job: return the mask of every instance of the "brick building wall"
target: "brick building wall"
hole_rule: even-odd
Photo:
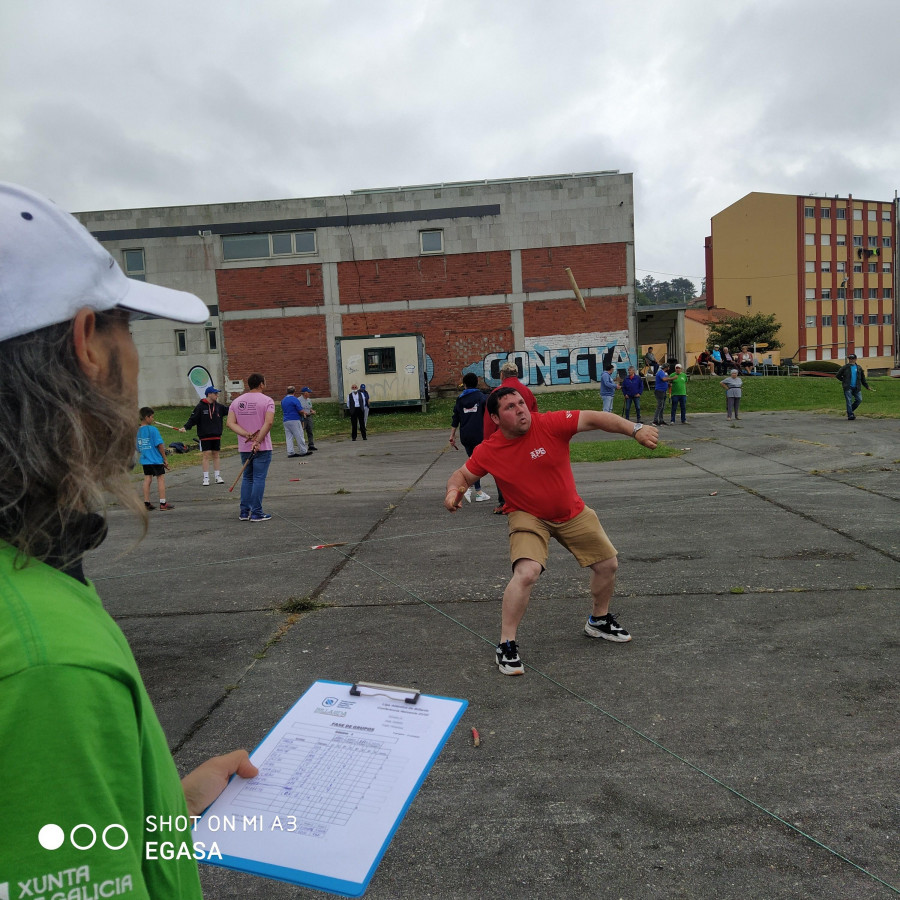
[[[81,213],[80,218],[115,255],[140,247],[145,253],[149,280],[199,293],[221,328],[221,370],[229,381],[243,381],[253,370],[266,374],[269,391],[277,395],[289,384],[310,384],[318,397],[339,397],[341,390],[335,345],[339,336],[422,332],[433,390],[456,387],[464,370],[487,376],[508,356],[524,362],[538,385],[567,386],[563,378],[548,381],[546,374],[563,370],[540,361],[547,350],[594,360],[614,346],[619,359],[632,352],[634,308],[633,196],[631,175],[613,171],[353,192],[340,196],[184,207]],[[565,267],[571,268],[587,304],[585,313],[573,298]],[[423,232],[440,236],[438,252],[424,252]],[[587,377],[582,364],[577,383],[593,380],[594,362]],[[304,233],[302,245],[291,236]]]

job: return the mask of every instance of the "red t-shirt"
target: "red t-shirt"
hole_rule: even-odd
[[[479,444],[465,464],[468,471],[479,478],[491,473],[501,489],[507,510],[523,510],[541,519],[556,522],[568,521],[582,511],[585,505],[577,492],[569,458],[569,442],[577,431],[580,413],[576,410],[532,414],[532,424],[528,434],[518,438],[508,439],[498,430],[488,439]]]

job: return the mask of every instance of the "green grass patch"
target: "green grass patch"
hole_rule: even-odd
[[[744,378],[741,413],[775,411],[820,411],[840,415],[845,414],[843,393],[836,379],[828,377],[757,377]],[[371,410],[369,422],[375,434],[422,430],[449,430],[455,397],[432,398],[425,413],[417,409]],[[868,379],[875,392],[863,391],[863,402],[857,414],[861,417],[900,418],[900,379],[886,376]],[[695,377],[688,380],[688,415],[700,412],[725,413],[725,396],[719,378]],[[599,387],[593,386],[587,389],[536,394],[540,411],[572,409],[600,409]],[[575,447],[580,446],[594,447],[594,443],[572,444],[572,461],[603,461],[678,455],[680,451],[662,446],[655,451],[648,451],[634,441],[597,442],[597,446],[607,445],[596,453],[610,453],[610,457],[577,459]],[[342,403],[315,401],[315,439],[350,434],[350,422],[342,413]],[[156,421],[179,427],[187,420],[193,407],[166,407],[156,407]],[[159,428],[166,444],[179,440],[190,446],[196,430],[181,434],[164,427]],[[280,407],[276,402],[276,418],[271,437],[276,446],[283,446],[285,441]],[[226,428],[222,438],[223,456],[237,455],[237,436]],[[172,468],[196,464],[200,457],[198,452],[168,457]],[[641,400],[645,415],[648,419],[655,406],[653,390],[645,390]],[[622,415],[625,401],[617,391],[613,411]]]
[[[682,455],[683,451],[663,443],[659,444],[655,450],[651,450],[641,445],[636,441],[631,439],[620,441],[578,441],[570,444],[570,459],[573,463],[590,462],[606,462],[637,459],[651,459],[678,456]]]

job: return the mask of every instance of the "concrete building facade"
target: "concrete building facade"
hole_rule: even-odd
[[[812,360],[844,360],[849,353],[856,353],[865,367],[873,371],[890,370],[897,355],[897,201],[870,201],[847,197],[782,195],[753,192],[713,217],[706,247],[707,303],[743,314],[774,313],[781,324],[782,358],[792,357],[796,363]]]
[[[496,381],[501,362],[514,358],[531,387],[562,388],[599,381],[604,355],[623,361],[635,358],[633,176],[608,172],[356,191],[341,196],[182,207],[85,212],[76,215],[133,276],[196,293],[210,306],[211,316],[206,326],[173,328],[171,323],[136,322],[134,330],[142,361],[141,402],[194,402],[185,372],[193,364],[207,365],[215,381],[236,392],[254,370],[265,374],[270,393],[277,394],[289,383],[311,385],[315,396],[337,398],[336,337],[420,332],[425,338],[430,390],[454,388],[464,371],[474,371],[489,384]],[[584,312],[574,297],[565,268],[574,273],[587,307]]]

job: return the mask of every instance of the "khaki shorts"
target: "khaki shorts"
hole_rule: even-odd
[[[559,523],[539,519],[524,511],[509,512],[508,519],[511,565],[519,559],[525,558],[537,561],[544,569],[548,555],[550,538],[554,538],[571,552],[581,566],[585,567],[617,556],[617,552],[599,522],[597,514],[587,506],[580,513],[567,522]]]

